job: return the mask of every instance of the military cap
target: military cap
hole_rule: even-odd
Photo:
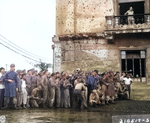
[[[44,74],[49,70],[45,70],[44,72],[43,70],[43,74]]]
[[[33,70],[32,74],[35,74],[33,73],[37,72],[37,70]]]
[[[11,64],[10,67],[15,67],[15,64]]]

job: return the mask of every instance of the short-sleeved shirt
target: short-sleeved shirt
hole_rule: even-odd
[[[132,80],[131,78],[124,78],[123,80],[125,81],[125,85],[130,85]]]

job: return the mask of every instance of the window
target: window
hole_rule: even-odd
[[[141,58],[145,58],[145,51],[142,51],[140,52]]]
[[[121,51],[121,59],[126,59],[126,51]]]

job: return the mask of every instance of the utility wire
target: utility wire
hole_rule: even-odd
[[[9,49],[10,50],[11,50],[16,53],[24,57],[33,61],[37,62],[42,63],[40,62],[40,61],[34,59],[22,54],[14,50],[0,42],[0,44]],[[42,62],[43,63],[47,63],[46,62]]]
[[[29,57],[34,57],[34,58],[43,60],[43,59],[32,56],[31,55],[24,52],[19,49],[8,43],[2,39],[0,37],[0,40],[4,42],[8,45],[12,47],[25,54],[31,56]],[[44,59],[44,61],[45,61],[45,60]]]
[[[37,58],[37,57],[43,60],[46,60],[47,59],[47,60],[52,58],[45,58],[45,57],[42,57],[34,54],[18,46],[18,45],[15,44],[11,41],[6,38],[0,34],[0,36],[9,42],[12,43],[8,45],[11,45],[12,46],[11,44],[15,45],[15,49],[17,47],[17,50],[18,48],[21,49],[23,53],[28,54],[29,55],[30,54],[30,56]],[[3,41],[8,44],[6,41]],[[13,46],[14,47],[14,46]],[[27,52],[27,53],[26,53]],[[29,53],[29,54],[28,53]]]

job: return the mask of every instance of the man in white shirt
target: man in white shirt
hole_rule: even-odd
[[[130,86],[132,83],[132,79],[131,79],[129,74],[127,74],[127,75],[123,80],[126,86],[127,86],[128,92],[127,96],[129,96],[126,98],[130,99],[130,90],[131,92]]]
[[[131,15],[134,15],[134,12],[132,7],[130,7],[130,9],[124,14],[127,15],[128,15],[128,23],[129,25],[134,24],[134,17]]]
[[[4,79],[3,81],[5,74],[5,70],[2,66],[0,69],[0,109],[3,107],[4,103],[4,89],[5,91]]]
[[[23,108],[26,109],[27,100],[27,96],[26,83],[26,74],[22,74],[22,78],[21,83],[22,81],[21,86],[21,101],[20,105],[22,105],[23,102]]]

